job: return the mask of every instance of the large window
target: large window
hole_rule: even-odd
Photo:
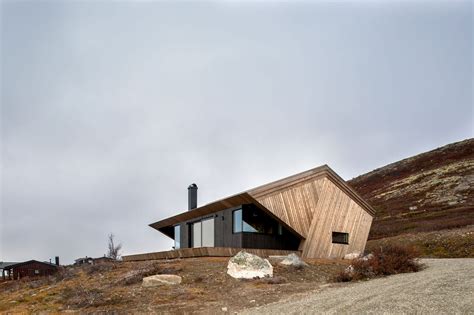
[[[192,247],[196,248],[197,247],[214,247],[214,218],[207,218],[197,222],[192,223],[191,227],[192,233]]]
[[[273,220],[265,214],[257,209],[251,208],[244,209],[240,209],[233,211],[233,233],[245,232],[249,233],[272,234],[279,233],[278,227],[278,223]]]
[[[174,225],[174,247],[175,249],[179,249],[180,247],[180,225],[176,225],[175,227]]]
[[[332,232],[332,243],[343,244],[349,244],[349,235],[348,233],[338,232]]]

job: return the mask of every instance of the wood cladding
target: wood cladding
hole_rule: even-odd
[[[293,253],[300,255],[299,251],[276,250],[262,249],[239,248],[223,247],[203,247],[199,248],[190,248],[150,253],[123,256],[123,261],[135,261],[150,260],[169,259],[182,258],[205,257],[230,257],[236,255],[239,251],[244,250],[249,253],[257,255],[261,257],[276,256],[281,256]]]
[[[274,213],[278,218],[294,228],[297,232],[305,238],[298,247],[302,250],[302,256],[308,258],[340,258],[348,253],[364,251],[373,216],[373,209],[364,202],[362,202],[360,197],[353,192],[341,178],[324,168],[317,169],[296,175],[280,181],[259,187],[249,191],[249,194],[265,207]],[[332,232],[349,233],[349,244],[338,244],[332,243]]]

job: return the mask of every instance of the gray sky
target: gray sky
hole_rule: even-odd
[[[399,159],[473,136],[473,5],[467,1],[423,2],[266,2],[234,1],[212,2],[91,2],[1,1],[1,112],[2,134],[0,244],[0,260],[48,259],[58,254],[65,263],[81,256],[102,256],[106,250],[107,234],[113,232],[124,245],[124,254],[170,249],[172,241],[146,225],[187,209],[187,185],[195,181],[199,187],[199,205],[326,163],[344,178],[348,179]]]

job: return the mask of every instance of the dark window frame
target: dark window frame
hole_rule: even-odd
[[[349,233],[345,232],[339,232],[333,231],[332,234],[332,243],[335,244],[341,244],[348,245],[349,243]]]

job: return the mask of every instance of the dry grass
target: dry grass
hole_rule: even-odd
[[[336,277],[336,281],[343,282],[368,279],[378,277],[402,273],[415,272],[420,270],[422,266],[418,261],[417,258],[419,254],[415,248],[396,245],[389,245],[384,247],[380,247],[374,250],[370,255],[365,258],[360,258],[352,260],[350,267],[343,271]]]
[[[88,313],[111,312],[154,313],[172,312],[177,313],[189,313],[193,312],[212,313],[220,312],[222,307],[227,307],[230,312],[237,311],[249,306],[251,300],[253,306],[269,303],[291,294],[304,292],[331,281],[337,273],[346,267],[345,261],[316,260],[308,261],[308,266],[303,269],[298,269],[274,264],[274,278],[245,281],[234,279],[226,274],[228,258],[199,258],[141,262],[126,262],[93,266],[69,267],[56,276],[32,281],[10,281],[6,283],[0,283],[0,312],[26,313],[76,311]],[[175,273],[183,278],[182,285],[150,288],[142,288],[141,279],[147,275]]]
[[[405,244],[409,246],[413,246],[420,253],[420,257],[433,258],[456,258],[469,257],[474,258],[474,225],[461,228],[421,233],[409,233],[381,239],[373,240],[369,240],[366,247],[366,251],[372,251],[381,246],[386,246],[392,244]]]

